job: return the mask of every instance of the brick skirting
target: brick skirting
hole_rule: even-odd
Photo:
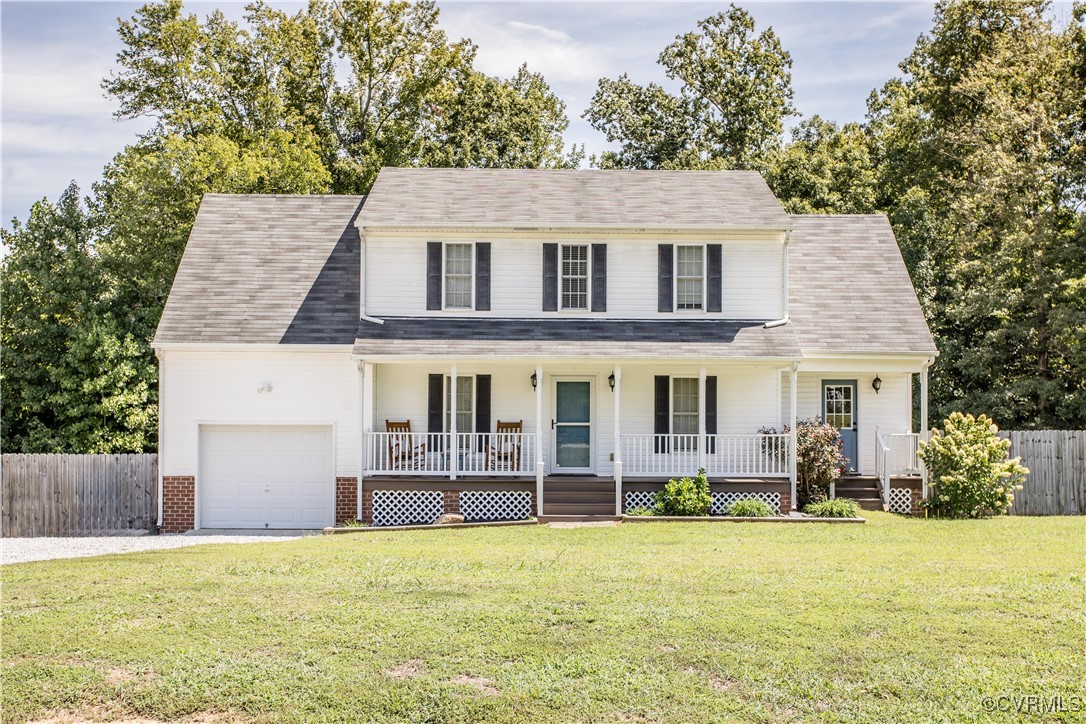
[[[337,525],[356,518],[358,514],[357,506],[358,500],[358,481],[356,477],[336,477],[335,521]]]
[[[195,522],[195,476],[163,476],[163,519],[161,533],[182,533],[193,529]]]

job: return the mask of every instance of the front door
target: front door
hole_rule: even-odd
[[[843,445],[843,454],[848,460],[848,472],[858,472],[857,441],[857,384],[855,380],[824,380],[822,387],[822,403],[823,420],[839,430]]]
[[[552,421],[553,435],[553,473],[592,473],[594,469],[593,458],[591,421],[592,417],[592,382],[585,379],[557,379],[554,388],[554,406],[555,416]]]

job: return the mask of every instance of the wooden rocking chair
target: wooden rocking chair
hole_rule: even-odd
[[[410,421],[390,421],[386,419],[386,430],[388,434],[388,451],[390,467],[394,470],[416,470],[420,468],[425,460],[427,449],[426,441],[415,446]]]
[[[495,434],[488,436],[489,440],[486,449],[486,470],[502,470],[519,471],[521,464],[521,455],[523,424],[523,420],[515,422],[497,422]]]

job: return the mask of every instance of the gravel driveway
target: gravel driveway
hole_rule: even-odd
[[[267,532],[256,535],[249,531],[230,532],[217,530],[214,534],[200,532],[178,535],[126,535],[99,537],[7,538],[0,539],[0,564],[9,564],[51,559],[84,557],[179,548],[204,544],[276,542],[294,540],[307,535],[317,535],[317,531],[292,531]]]

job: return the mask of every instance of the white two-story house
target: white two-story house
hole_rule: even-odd
[[[926,371],[937,353],[892,232],[884,216],[794,216],[787,214],[759,175],[751,172],[655,172],[386,168],[367,196],[208,195],[203,200],[154,342],[160,362],[162,528],[316,528],[354,518],[377,525],[431,521],[446,511],[474,520],[609,515],[646,503],[668,478],[708,470],[717,511],[736,497],[760,497],[786,514],[795,502],[795,420],[819,416],[841,430],[856,490],[871,489],[882,506],[908,513],[923,494],[912,419],[914,378],[926,408]]]

